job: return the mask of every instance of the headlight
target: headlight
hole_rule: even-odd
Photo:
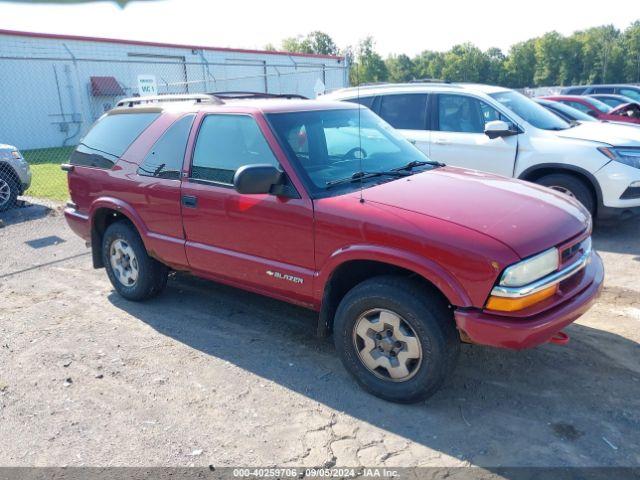
[[[11,152],[11,156],[16,159],[22,159],[22,157],[19,151],[18,150],[14,150]]]
[[[640,168],[640,148],[626,147],[599,147],[598,150],[610,159],[630,166],[636,168]]]
[[[530,258],[515,264],[505,269],[500,282],[500,286],[517,287],[524,286],[545,276],[557,270],[559,266],[559,256],[557,248],[554,247]]]

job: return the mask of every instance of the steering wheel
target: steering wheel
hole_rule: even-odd
[[[347,152],[342,156],[342,160],[357,159],[361,158],[363,159],[367,157],[367,153],[363,148],[359,147],[354,147]],[[356,157],[356,152],[360,152],[361,156],[362,157]]]

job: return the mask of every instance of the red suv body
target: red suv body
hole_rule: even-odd
[[[183,271],[319,311],[318,333],[333,333],[342,360],[363,387],[381,397],[397,401],[416,401],[435,392],[454,362],[461,341],[517,349],[565,339],[557,334],[592,305],[603,282],[603,264],[590,245],[591,218],[581,204],[559,193],[526,182],[434,164],[369,110],[347,103],[272,99],[129,104],[114,109],[97,123],[65,166],[72,201],[64,213],[71,228],[93,246],[94,267],[106,267],[114,287],[127,298],[138,300],[157,294],[164,286],[168,269]]]
[[[602,120],[640,124],[640,110],[637,103],[622,104],[617,107],[611,107],[605,103],[595,98],[581,95],[557,95],[555,96],[545,96],[539,98],[560,102],[584,112],[597,119]]]

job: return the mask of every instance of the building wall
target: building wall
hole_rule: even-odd
[[[195,47],[150,45],[139,42],[111,42],[50,36],[24,36],[0,31],[0,143],[14,144],[22,150],[75,145],[99,116],[114,105],[121,96],[93,96],[90,87],[90,76],[112,76],[118,81],[126,96],[138,95],[137,77],[141,74],[155,75],[159,93],[197,93],[221,91],[251,91],[275,93],[295,93],[314,98],[316,81],[322,80],[328,90],[347,86],[348,78],[343,59],[338,57],[294,55],[290,54]]]

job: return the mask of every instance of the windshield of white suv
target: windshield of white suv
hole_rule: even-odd
[[[351,109],[308,111],[272,114],[266,115],[273,129],[314,196],[324,196],[331,195],[336,191],[344,194],[344,189],[359,188],[360,183],[366,186],[404,176],[437,165],[375,114],[364,109]]]
[[[515,113],[534,127],[546,130],[563,130],[571,128],[571,124],[567,122],[525,96],[515,91],[505,91],[491,94],[494,99]]]

